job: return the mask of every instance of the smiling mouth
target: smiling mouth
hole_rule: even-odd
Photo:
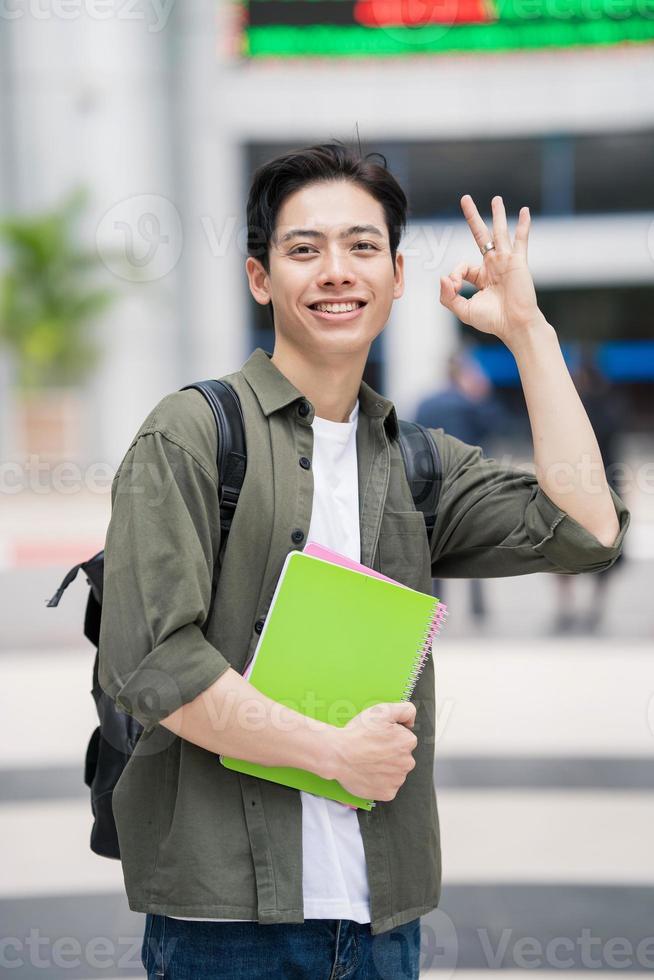
[[[367,305],[364,301],[352,301],[350,302],[334,303],[318,302],[310,305],[309,307],[312,311],[333,316],[342,316],[356,312]]]

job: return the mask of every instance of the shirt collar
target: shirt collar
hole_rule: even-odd
[[[257,398],[263,412],[266,416],[285,407],[297,400],[305,399],[304,394],[293,385],[271,360],[272,353],[257,347],[242,367],[242,372]],[[399,431],[397,416],[393,402],[383,397],[362,380],[360,384],[358,396],[361,411],[372,417],[382,417],[385,425],[391,437],[396,438]]]

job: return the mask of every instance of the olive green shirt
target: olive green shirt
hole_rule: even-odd
[[[145,728],[112,794],[129,908],[135,911],[193,917],[256,919],[262,924],[303,922],[301,792],[222,767],[217,755],[173,734],[157,722],[207,689],[230,665],[240,673],[253,654],[285,558],[291,550],[304,548],[312,510],[313,476],[298,460],[312,457],[314,407],[258,347],[239,371],[227,376],[240,397],[245,419],[248,467],[226,547],[221,550],[215,420],[202,394],[193,388],[164,396],[141,425],[119,466],[112,485],[112,512],[105,545],[104,589],[99,652],[99,680],[106,693]],[[511,469],[439,429],[429,429],[441,452],[443,479],[438,516],[430,549],[422,514],[415,510],[397,442],[397,418],[393,404],[362,381],[357,435],[361,562],[411,587],[430,594],[432,577],[510,576],[533,572],[596,572],[610,567],[620,553],[630,514],[613,492],[621,531],[609,548],[551,502],[530,472]],[[394,799],[357,812],[367,864],[373,934],[394,928],[437,907],[441,889],[440,833],[433,779],[435,736],[435,685],[433,657],[428,658],[411,698],[417,706],[415,764]]]

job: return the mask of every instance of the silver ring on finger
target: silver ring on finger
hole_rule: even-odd
[[[492,240],[481,247],[481,253],[483,257],[488,251],[495,249],[495,245]]]

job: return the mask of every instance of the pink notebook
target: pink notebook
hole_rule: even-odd
[[[316,542],[309,541],[303,550],[307,554],[361,572],[370,576],[388,581],[406,588],[403,584],[396,581],[371,568]]]

